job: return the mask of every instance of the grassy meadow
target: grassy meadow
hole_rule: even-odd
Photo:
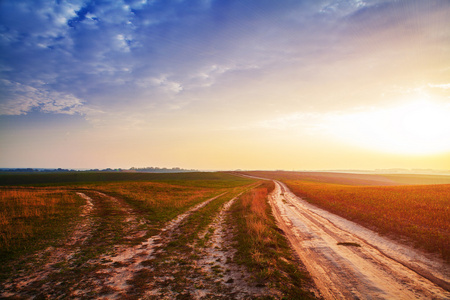
[[[80,208],[84,201],[72,191],[58,188],[0,188],[0,264],[6,260],[19,254],[32,252],[46,246],[54,245],[56,241],[64,237],[69,224],[75,220],[80,212]]]
[[[156,230],[175,216],[198,203],[235,187],[247,185],[255,180],[242,178],[222,173],[175,173],[165,174],[143,173],[71,172],[67,173],[17,174],[0,174],[0,262],[4,263],[25,255],[30,254],[50,246],[55,246],[69,234],[78,220],[81,207],[86,201],[76,194],[77,191],[88,193],[93,190],[107,193],[118,197],[143,214],[150,224]]]
[[[114,172],[55,172],[47,173],[0,173],[0,186],[46,186],[75,185],[95,183],[120,182],[144,182],[148,181],[155,182],[178,183],[181,185],[187,185],[207,187],[207,186],[216,187],[227,187],[245,181],[244,179],[218,172],[197,172],[175,173]]]
[[[172,278],[165,281],[161,291],[166,294],[183,296],[187,289],[209,286],[222,292],[227,288],[218,286],[216,281],[228,277],[231,271],[225,267],[232,261],[248,270],[250,285],[277,289],[282,296],[291,299],[312,299],[311,294],[307,291],[311,284],[311,280],[294,255],[284,235],[278,230],[271,212],[267,197],[274,187],[273,182],[240,177],[224,173],[185,173],[173,174],[125,173],[54,173],[50,174],[20,174],[10,177],[0,176],[0,215],[1,229],[0,252],[1,256],[0,283],[17,273],[32,273],[46,262],[45,258],[33,259],[47,247],[64,247],[64,241],[73,231],[76,224],[83,221],[80,214],[86,201],[76,193],[84,193],[90,197],[94,205],[90,213],[91,227],[88,239],[78,244],[79,248],[69,262],[60,262],[59,269],[47,279],[55,282],[62,281],[69,286],[83,286],[83,278],[105,267],[100,263],[92,263],[118,245],[136,245],[144,239],[157,233],[170,220],[207,199],[218,197],[190,215],[178,228],[162,252],[158,252],[153,259],[142,261],[143,269],[137,272],[128,282],[132,287],[131,295],[140,297],[160,278]],[[230,246],[237,250],[234,258],[208,265],[213,272],[213,277],[207,276],[199,281],[205,274],[204,268],[199,267],[205,247],[209,247],[216,228],[211,225],[224,204],[237,197],[227,214],[225,224],[234,234],[230,239],[231,243],[219,251],[226,251]],[[131,242],[124,233],[127,216],[124,212],[123,205],[132,209],[134,214],[142,217],[148,222],[135,230],[145,230],[146,235]],[[64,295],[68,292],[64,286],[52,288],[52,295]],[[120,203],[108,200],[108,196],[115,197]]]
[[[152,268],[138,271],[129,282],[133,287],[133,295],[142,296],[158,278],[171,278],[162,289],[165,293],[183,295],[186,287],[200,284],[196,278],[206,275],[198,264],[215,231],[211,225],[225,203],[237,196],[226,217],[226,225],[234,234],[232,247],[237,250],[232,260],[249,270],[251,284],[276,290],[287,299],[309,299],[313,296],[307,291],[311,284],[311,279],[293,253],[288,241],[276,225],[267,197],[274,188],[274,182],[242,177],[226,173],[172,173],[168,174],[101,172],[78,172],[74,173],[22,174],[0,175],[0,283],[19,271],[33,272],[45,259],[35,264],[32,258],[49,247],[62,247],[78,223],[83,221],[80,214],[86,201],[76,193],[84,193],[93,199],[94,207],[90,213],[91,221],[90,234],[71,260],[71,265],[65,265],[51,277],[75,285],[94,271],[103,268],[101,262],[96,265],[88,263],[110,252],[116,246],[138,245],[143,240],[158,233],[167,222],[198,204],[213,197],[218,197],[193,213],[182,223],[162,251],[152,259],[144,262],[143,266]],[[438,254],[450,262],[450,176],[370,175],[309,172],[247,172],[251,175],[281,180],[297,195],[318,206],[389,236],[405,240],[424,250]],[[136,229],[147,233],[131,241],[127,239],[127,209],[132,210],[134,215],[146,220]],[[214,273],[212,278],[206,277],[204,285],[216,286],[215,280],[229,276],[229,270],[218,263],[210,266]],[[62,286],[57,295],[64,295],[66,289]],[[28,262],[27,269],[20,267],[23,260]]]
[[[450,184],[443,184],[450,182],[450,176],[420,175],[376,175],[342,174],[332,173],[256,172],[251,175],[275,178],[285,182],[293,193],[320,207],[389,236],[405,239],[416,247],[442,256],[445,260],[450,261]],[[416,184],[424,182],[428,184]]]

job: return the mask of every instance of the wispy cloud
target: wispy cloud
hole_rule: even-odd
[[[48,113],[58,113],[71,115],[77,113],[81,114],[86,112],[83,101],[70,94],[47,90],[43,87],[38,87],[38,88],[2,79],[0,83],[3,93],[3,100],[0,104],[0,112],[5,115],[22,115],[33,110]]]

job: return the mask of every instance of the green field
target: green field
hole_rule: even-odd
[[[202,186],[209,186],[213,187],[222,186],[231,186],[240,182],[249,182],[249,180],[219,172],[197,172],[175,173],[149,173],[127,172],[57,172],[53,173],[28,173],[0,174],[0,186],[8,186],[17,185],[24,186],[28,185],[33,186],[47,186],[94,183],[104,182],[147,181],[178,183],[183,185]]]

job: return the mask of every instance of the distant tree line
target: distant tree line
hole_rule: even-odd
[[[137,168],[133,167],[129,169],[121,169],[123,168],[114,169],[110,168],[102,169],[76,170],[72,169],[65,169],[59,168],[55,169],[45,168],[0,168],[0,172],[19,172],[25,173],[48,172],[138,172],[161,173],[170,173],[191,172],[195,172],[199,170],[191,169],[183,169],[178,167],[170,168],[147,167],[141,168]]]
[[[77,170],[75,170],[58,168],[56,169],[49,169],[31,168],[2,168],[1,167],[0,172],[22,172],[26,173],[43,172],[73,172]]]
[[[137,168],[133,167],[129,169],[129,171],[142,172],[161,173],[171,173],[190,172],[194,172],[199,170],[189,169],[183,169],[178,167],[170,168],[163,168],[153,167]]]

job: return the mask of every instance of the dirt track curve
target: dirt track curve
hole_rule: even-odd
[[[295,250],[302,260],[313,278],[319,290],[320,295],[325,299],[450,299],[450,282],[449,278],[450,270],[449,266],[435,259],[430,259],[424,255],[412,249],[389,240],[380,236],[376,233],[316,207],[294,195],[283,183],[275,181],[276,187],[270,197],[270,202],[279,225],[283,229]]]

